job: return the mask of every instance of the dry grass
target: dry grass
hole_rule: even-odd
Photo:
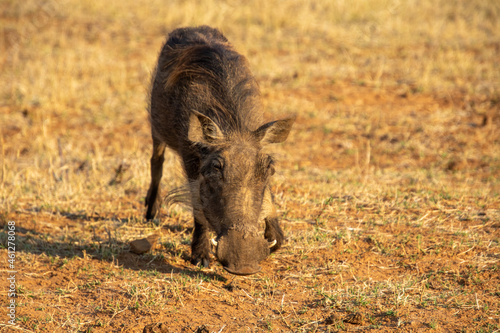
[[[91,1],[55,0],[22,2],[7,0],[0,3],[0,226],[13,219],[17,226],[17,323],[27,331],[141,332],[146,323],[166,322],[173,332],[202,332],[202,324],[211,332],[390,330],[449,330],[499,331],[500,189],[500,72],[497,64],[500,45],[500,4],[496,1],[315,1],[169,1]],[[145,99],[151,71],[166,33],[177,26],[209,24],[220,28],[250,62],[260,84],[268,119],[294,112],[300,116],[288,141],[274,149],[281,161],[273,184],[289,243],[265,262],[262,274],[246,278],[232,278],[217,265],[201,270],[188,263],[191,221],[189,210],[180,206],[164,207],[161,221],[143,224],[143,201],[149,178],[150,139]],[[154,233],[161,234],[160,243],[153,252],[139,257],[128,252],[128,241]],[[177,158],[168,154],[163,185],[166,189],[183,183]],[[6,233],[0,234],[0,253],[6,258]],[[0,283],[0,295],[7,295],[5,278]],[[6,306],[0,307],[0,318],[6,318]],[[0,332],[11,329],[0,323]]]

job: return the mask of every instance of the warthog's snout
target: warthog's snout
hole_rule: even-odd
[[[232,274],[239,275],[251,275],[257,273],[261,270],[259,263],[267,257],[270,253],[270,249],[276,242],[268,242],[262,235],[258,236],[249,235],[239,231],[231,230],[224,234],[216,240],[212,239],[212,243],[215,247],[215,254],[218,260],[222,265],[225,270]]]
[[[228,267],[223,266],[224,269],[228,272],[235,275],[239,275],[242,276],[255,274],[259,272],[260,272],[261,268],[260,266],[255,267],[257,268],[251,267],[242,267],[238,269],[236,269]]]

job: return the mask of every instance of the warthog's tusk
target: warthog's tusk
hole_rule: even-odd
[[[278,240],[274,240],[271,242],[269,242],[269,248],[272,248],[275,244],[276,246],[277,241]]]
[[[217,242],[214,237],[213,239],[212,237],[211,242],[214,246],[217,246]]]

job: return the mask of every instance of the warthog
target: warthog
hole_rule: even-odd
[[[151,183],[146,197],[147,219],[156,218],[161,204],[160,185],[165,147],[169,147],[180,155],[189,183],[186,193],[193,208],[194,226],[191,263],[209,267],[211,248],[213,244],[217,259],[229,273],[248,276],[261,270],[259,263],[283,244],[284,236],[275,211],[269,185],[269,179],[274,172],[274,163],[272,157],[262,151],[262,147],[270,143],[283,142],[289,134],[294,118],[275,121],[263,124],[258,85],[251,73],[246,59],[235,51],[223,34],[217,30],[206,26],[194,28],[181,28],[171,32],[160,53],[152,84],[149,109],[153,143],[153,152],[151,160]],[[258,226],[261,220],[265,221],[265,230],[260,232]],[[216,233],[216,238],[209,240],[210,229]],[[174,190],[170,196],[174,197],[180,193]]]

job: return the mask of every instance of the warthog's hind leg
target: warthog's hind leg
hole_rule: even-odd
[[[162,203],[160,186],[160,182],[162,177],[164,157],[165,147],[165,143],[159,141],[153,138],[153,154],[151,158],[151,183],[146,197],[145,204],[147,207],[146,218],[147,220],[154,219],[158,215]]]

